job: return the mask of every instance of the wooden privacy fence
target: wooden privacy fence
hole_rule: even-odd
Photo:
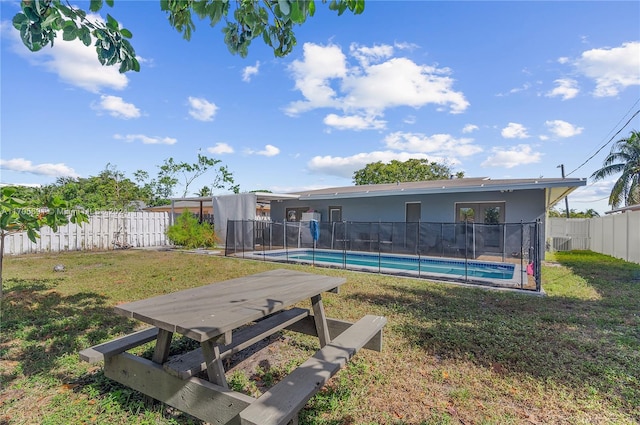
[[[14,255],[33,253],[70,251],[79,250],[105,250],[138,247],[147,247],[164,246],[169,244],[165,234],[169,223],[169,213],[163,212],[131,212],[127,213],[115,212],[99,212],[89,216],[89,223],[85,223],[81,226],[74,224],[59,227],[57,232],[53,232],[51,228],[47,227],[42,228],[36,243],[32,243],[28,238],[26,232],[9,234],[5,239],[5,254]]]
[[[549,248],[557,251],[580,250],[589,250],[640,264],[640,211],[632,211],[624,213],[607,215],[588,219],[549,218]]]

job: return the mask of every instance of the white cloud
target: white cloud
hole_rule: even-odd
[[[557,85],[553,90],[549,91],[546,95],[548,97],[560,97],[564,100],[575,98],[579,92],[578,86],[578,81],[571,79],[558,79],[554,81]]]
[[[304,99],[289,104],[285,111],[288,115],[295,115],[317,108],[334,108],[345,112],[350,115],[381,117],[386,109],[401,106],[419,108],[429,104],[435,105],[439,108],[448,108],[451,113],[462,113],[469,105],[463,94],[452,89],[454,81],[450,76],[451,70],[434,66],[420,65],[407,58],[399,57],[391,57],[394,48],[387,46],[364,47],[352,44],[350,52],[358,64],[351,65],[340,47],[333,45],[323,46],[311,43],[305,43],[303,49],[303,59],[294,61],[289,68],[296,82],[294,87],[301,92]]]
[[[608,180],[603,180],[595,182],[592,181],[586,186],[579,188],[571,194],[571,200],[575,202],[592,202],[603,201],[607,202],[612,188],[615,183],[615,179],[610,179]]]
[[[152,137],[140,134],[131,134],[125,135],[115,134],[113,137],[118,140],[123,140],[130,143],[132,142],[139,141],[145,144],[159,144],[172,145],[177,143],[177,139],[168,137]]]
[[[234,152],[234,150],[231,146],[226,143],[219,142],[213,147],[206,148],[208,152],[214,154],[230,154]]]
[[[296,82],[295,86],[301,93],[306,100],[291,103],[285,111],[290,115],[295,115],[315,108],[326,107],[338,107],[341,103],[336,99],[336,92],[331,86],[331,80],[346,77],[347,71],[346,58],[339,47],[334,45],[322,46],[306,42],[303,46],[304,60],[294,60],[289,68]]]
[[[201,121],[213,121],[214,116],[218,108],[215,104],[203,98],[188,97],[189,106],[190,106],[189,114],[195,119]]]
[[[324,124],[340,130],[367,130],[374,129],[378,130],[386,128],[386,121],[376,119],[372,116],[360,116],[356,115],[346,116],[339,116],[335,114],[328,114],[324,120]]]
[[[512,168],[521,165],[541,162],[541,153],[537,152],[534,152],[530,145],[525,144],[521,144],[510,148],[492,148],[492,154],[480,165],[484,167],[499,167]]]
[[[593,94],[597,97],[605,97],[616,96],[621,91],[631,86],[640,85],[640,74],[637,69],[640,69],[640,42],[627,42],[618,47],[594,49],[583,52],[580,58],[575,61],[574,64],[580,73],[595,81],[596,85]]]
[[[517,123],[509,123],[506,127],[502,129],[501,133],[502,137],[509,139],[515,139],[513,138],[524,139],[530,137],[527,133],[527,129],[521,124]]]
[[[79,177],[79,175],[70,167],[62,163],[55,163],[57,164],[50,163],[34,164],[30,161],[23,158],[17,158],[13,159],[7,160],[0,159],[0,168],[5,170],[28,173],[38,175],[58,177]]]
[[[528,91],[531,87],[531,84],[529,83],[525,83],[520,87],[516,87],[510,90],[509,93],[510,94],[514,94],[516,93]]]
[[[265,156],[270,157],[278,155],[280,153],[280,149],[272,145],[268,144],[266,144],[264,149],[259,151],[255,151],[247,148],[246,153],[249,154],[253,154]]]
[[[435,155],[439,157],[447,158],[447,163],[459,163],[458,157],[467,157],[478,153],[483,150],[480,146],[473,144],[473,139],[467,138],[463,138],[457,139],[450,135],[446,134],[435,134],[430,136],[418,133],[412,133],[396,132],[388,135],[384,140],[386,147],[391,149],[413,153],[421,153]]]
[[[12,50],[32,64],[43,68],[47,71],[55,74],[66,83],[97,94],[103,89],[122,90],[127,87],[129,81],[126,75],[119,73],[119,66],[102,66],[98,60],[95,48],[93,44],[87,47],[80,40],[64,41],[60,33],[55,40],[55,48],[46,47],[37,52],[31,52],[24,45],[20,39],[19,34],[12,26],[2,26],[2,36],[12,40]],[[89,14],[88,18],[92,20],[103,20],[99,15]]]
[[[453,80],[448,75],[452,72],[446,68],[439,68],[418,64],[406,58],[393,58],[385,62],[364,68],[361,76],[352,75],[346,78],[341,85],[346,95],[342,100],[343,108],[369,110],[381,113],[388,108],[400,106],[408,106],[417,108],[430,104],[449,107],[451,113],[462,113],[469,105],[463,94],[452,90]]]
[[[583,129],[582,127],[577,127],[565,121],[561,120],[552,120],[550,121],[546,121],[545,124],[551,133],[557,137],[566,138],[578,135],[582,133]]]
[[[243,69],[242,78],[242,80],[246,82],[250,82],[252,77],[253,76],[258,74],[259,72],[260,62],[256,60],[256,64],[253,66],[248,66]]]
[[[404,123],[409,124],[414,124],[417,122],[417,118],[413,115],[409,115],[404,119],[403,120]]]
[[[394,159],[403,162],[412,159],[426,159],[437,162],[443,162],[447,159],[421,154],[404,152],[382,151],[374,151],[376,152],[361,153],[347,157],[321,156],[313,157],[307,164],[308,169],[313,172],[347,178],[352,178],[354,172],[366,166],[367,164],[379,161],[387,163]]]
[[[385,45],[374,45],[373,47],[361,46],[356,43],[352,43],[350,46],[350,54],[359,61],[361,65],[366,67],[372,62],[379,62],[392,56],[394,51],[393,46]]]
[[[468,124],[464,126],[462,130],[462,133],[465,134],[471,133],[479,129],[480,128],[476,125],[472,124]]]
[[[138,118],[141,116],[140,110],[133,104],[125,102],[122,97],[102,95],[99,102],[91,105],[92,108],[99,111],[104,111],[113,117],[125,119]]]

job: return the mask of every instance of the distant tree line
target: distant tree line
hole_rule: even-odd
[[[591,208],[584,211],[577,211],[574,209],[569,209],[569,218],[591,218],[600,216],[598,212]],[[558,210],[553,208],[549,210],[548,217],[556,217],[565,218],[567,217],[566,213],[566,209]]]
[[[129,211],[138,209],[141,205],[150,206],[169,205],[179,183],[183,183],[181,197],[187,197],[192,183],[197,178],[206,174],[212,175],[210,184],[193,193],[198,196],[211,196],[215,189],[226,189],[239,194],[239,186],[235,184],[233,176],[226,166],[219,165],[221,161],[199,154],[195,163],[177,162],[172,158],[166,159],[155,174],[140,169],[133,173],[133,179],[129,178],[113,164],[108,163],[98,175],[84,178],[60,177],[55,183],[39,187],[15,186],[14,196],[24,201],[26,205],[33,207],[48,205],[55,199],[64,200],[69,207],[88,211],[107,210]]]

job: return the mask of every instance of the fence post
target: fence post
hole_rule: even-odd
[[[541,246],[540,235],[540,229],[541,221],[538,219],[535,224],[534,230],[535,236],[535,260],[534,264],[536,287],[536,291],[539,292],[541,291],[541,261],[540,250]]]
[[[468,226],[466,222],[464,223],[465,235],[465,281],[468,281]]]

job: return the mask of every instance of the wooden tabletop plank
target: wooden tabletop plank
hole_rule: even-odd
[[[205,341],[272,313],[281,310],[301,301],[338,287],[344,283],[346,279],[282,269],[266,272],[225,281],[120,305],[115,307],[116,313],[127,317],[134,318],[165,330],[182,334],[201,342]]]

